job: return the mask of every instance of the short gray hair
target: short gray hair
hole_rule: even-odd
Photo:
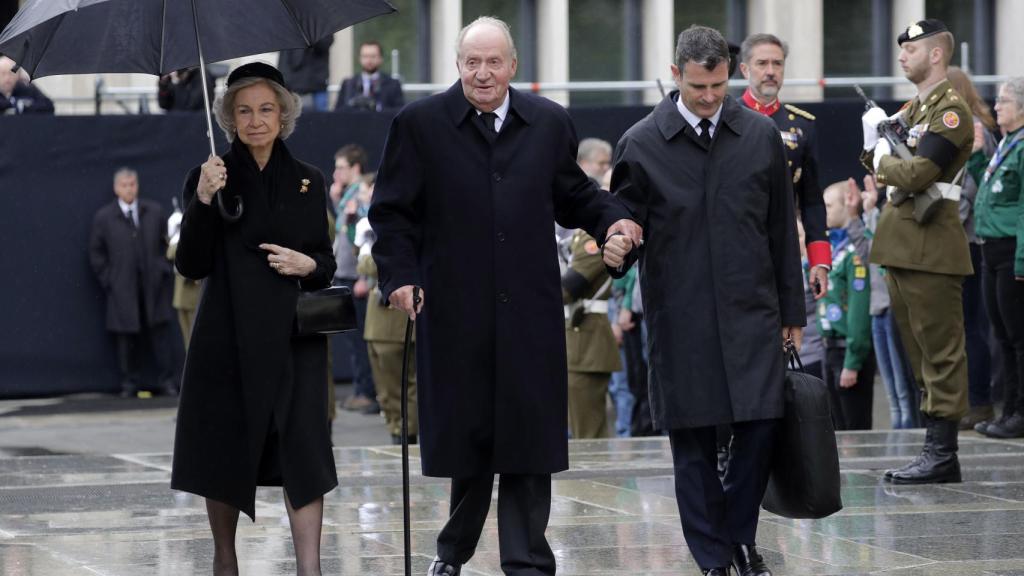
[[[709,71],[714,69],[722,62],[728,64],[730,59],[728,43],[719,31],[705,26],[692,25],[679,34],[675,53],[676,65],[682,69],[686,63],[691,61],[702,66]]]
[[[213,104],[213,112],[219,125],[229,142],[233,142],[237,132],[237,128],[234,122],[233,110],[237,93],[243,89],[262,83],[267,85],[274,91],[281,113],[281,128],[279,136],[282,140],[286,139],[293,133],[297,120],[301,114],[302,108],[301,98],[296,94],[288,90],[276,82],[262,77],[246,77],[237,80],[228,87],[224,93],[216,98]]]
[[[456,43],[456,55],[461,61],[462,55],[462,45],[465,37],[471,28],[480,25],[488,25],[497,28],[502,32],[506,39],[509,47],[511,58],[517,59],[517,52],[509,25],[501,19],[490,16],[481,16],[476,19],[465,26],[459,32]]]
[[[742,62],[749,63],[752,50],[757,46],[763,44],[772,44],[777,46],[782,50],[784,61],[788,56],[788,44],[775,35],[767,33],[755,33],[750,35],[742,42],[740,53]]]
[[[137,171],[131,168],[127,167],[121,167],[115,171],[113,178],[115,185],[119,178],[124,177],[134,178],[138,181],[138,176]]]
[[[611,156],[612,150],[612,146],[608,142],[598,138],[586,138],[579,142],[578,149],[577,162],[585,161],[590,159],[598,152],[604,152]]]
[[[1014,99],[1019,110],[1024,112],[1024,76],[1010,77],[1002,86],[1010,97]]]

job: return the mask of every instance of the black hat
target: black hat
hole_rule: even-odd
[[[263,78],[273,81],[287,89],[282,73],[274,67],[268,64],[261,62],[250,62],[239,67],[232,71],[228,77],[225,86],[230,87],[234,82],[243,78]]]
[[[943,32],[947,32],[948,28],[941,20],[929,18],[910,24],[904,32],[900,34],[897,40],[899,46],[908,41],[916,41]]]

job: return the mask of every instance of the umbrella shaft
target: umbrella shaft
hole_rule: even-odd
[[[198,14],[196,0],[191,0],[191,4],[193,16],[196,41],[200,70],[200,79],[205,107],[205,116],[207,127],[207,132],[210,148],[210,156],[216,155],[211,114],[210,95],[209,97],[205,63],[202,50]]]

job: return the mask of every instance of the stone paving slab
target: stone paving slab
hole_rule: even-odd
[[[1024,576],[1024,441],[992,441],[967,432],[961,438],[965,483],[952,485],[890,486],[881,481],[881,470],[914,454],[923,438],[922,431],[881,431],[839,434],[845,509],[823,520],[788,520],[764,512],[759,529],[759,544],[777,576],[854,576],[879,574],[893,576]],[[26,456],[0,457],[0,574],[7,576],[124,576],[208,574],[213,554],[202,498],[169,490],[170,453],[60,454],[28,450]],[[673,575],[698,573],[683,541],[674,496],[670,451],[665,437],[570,442],[571,470],[555,477],[549,540],[557,556],[560,575]],[[400,450],[395,446],[336,447],[335,454],[341,486],[325,497],[324,574],[403,574]],[[290,535],[280,489],[262,487],[257,494],[257,521],[240,520],[238,539],[243,575],[274,576],[295,573]],[[414,447],[412,504],[414,571],[422,575],[434,554],[434,541],[448,511],[448,482],[420,476]],[[500,576],[494,505],[475,557],[462,572],[468,576]]]

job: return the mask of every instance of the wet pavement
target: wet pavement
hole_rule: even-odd
[[[134,451],[123,448],[147,448],[146,434],[126,438],[133,417],[137,428],[149,428],[154,443],[165,441],[173,409],[0,419],[0,575],[117,576],[210,574],[212,547],[202,499],[169,490],[170,450]],[[881,482],[881,471],[914,455],[924,437],[921,430],[839,434],[845,509],[827,520],[793,521],[762,513],[758,542],[776,576],[885,574],[895,576],[1024,576],[1024,441],[996,441],[970,433],[961,434],[962,484],[895,487]],[[561,575],[699,575],[683,541],[673,494],[669,446],[665,438],[571,442],[571,469],[555,477],[549,537]],[[393,446],[347,446],[334,449],[341,486],[326,496],[323,553],[324,575],[403,574],[400,449]],[[242,575],[254,576],[295,574],[290,535],[280,489],[266,488],[257,492],[257,521],[240,520],[238,538]],[[446,481],[418,476],[414,450],[412,493],[414,574],[424,574],[434,552],[434,540],[448,511],[448,487]],[[476,555],[462,570],[467,576],[500,575],[493,507]],[[64,431],[47,443],[31,446],[29,429],[42,426]],[[381,435],[378,420],[357,425],[371,438]],[[73,452],[77,444],[90,445],[89,452]]]

